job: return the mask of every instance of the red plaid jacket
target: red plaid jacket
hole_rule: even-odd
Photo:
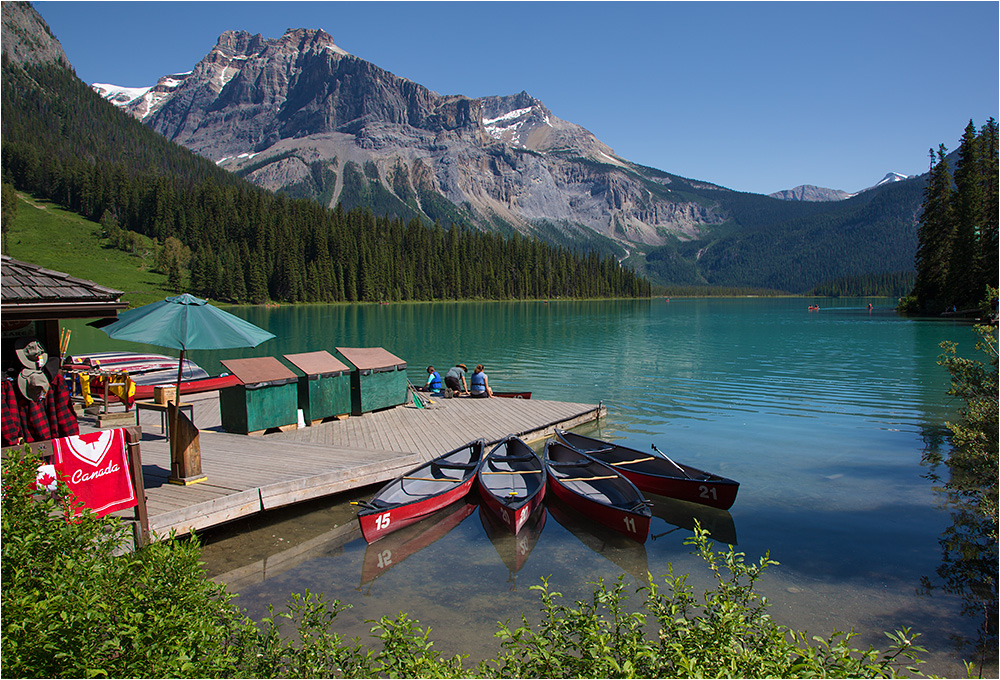
[[[79,434],[79,426],[72,406],[70,390],[62,375],[56,375],[50,382],[50,387],[44,399],[37,402],[30,401],[18,392],[12,381],[3,379],[3,391],[2,438],[4,446],[16,445],[21,437],[28,442],[71,436]]]

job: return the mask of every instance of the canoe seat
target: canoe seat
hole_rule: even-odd
[[[588,459],[579,459],[574,461],[559,462],[548,460],[548,464],[554,467],[577,467],[589,465],[593,462]]]
[[[436,462],[432,465],[442,469],[454,469],[471,470],[477,468],[477,463],[458,463]]]
[[[612,446],[602,448],[583,448],[577,449],[584,453],[591,454],[602,454],[609,453],[615,450],[616,447]]]
[[[530,461],[537,457],[533,454],[512,454],[510,455],[495,455],[490,457],[490,460],[503,462],[514,461]]]

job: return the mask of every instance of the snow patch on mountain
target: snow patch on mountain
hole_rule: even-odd
[[[111,84],[99,83],[92,83],[91,88],[98,94],[112,103],[121,106],[125,106],[148,93],[153,87],[142,87],[136,88],[124,87]]]
[[[890,172],[885,175],[885,177],[873,186],[872,188],[899,181],[903,181],[909,178],[910,176],[899,173],[894,172]]]

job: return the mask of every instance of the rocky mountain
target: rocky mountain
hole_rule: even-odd
[[[468,225],[508,233],[516,230],[573,249],[616,253],[627,265],[661,283],[805,291],[823,281],[874,273],[912,270],[923,176],[883,185],[838,202],[789,201],[735,191],[628,162],[582,127],[559,118],[527,93],[475,99],[457,95],[441,95],[346,53],[324,32],[299,29],[274,40],[239,32],[225,32],[214,49],[188,73],[165,75],[154,87],[131,90],[104,85],[94,87],[165,138],[182,144],[237,175],[292,197],[309,198],[325,205],[366,206],[376,214]],[[4,52],[14,51],[18,40],[42,46],[52,38],[38,15],[34,34],[4,36]],[[151,144],[140,152],[173,157],[175,146]]]
[[[768,195],[781,200],[796,201],[811,201],[816,202],[845,200],[865,191],[888,184],[906,180],[909,176],[894,172],[886,173],[884,178],[872,186],[854,193],[845,192],[841,190],[824,188],[811,185],[801,185],[795,188],[772,193]]]
[[[2,4],[2,32],[0,38],[5,56],[17,63],[60,63],[68,67],[70,63],[60,43],[51,33],[47,25],[36,12],[30,9],[30,3],[5,1]]]
[[[457,95],[441,95],[345,52],[322,30],[295,29],[275,40],[239,31],[224,32],[211,52],[188,73],[165,76],[153,88],[131,91],[104,84],[93,84],[94,89],[168,138],[265,188],[350,206],[365,201],[381,211],[449,223],[460,219],[489,228],[539,234],[550,240],[592,241],[600,238],[655,246],[672,237],[700,237],[727,218],[715,203],[672,191],[673,176],[640,167],[622,158],[584,128],[559,118],[527,93],[476,99]]]
[[[840,201],[855,195],[841,190],[824,188],[812,185],[801,185],[794,188],[772,193],[768,195],[781,200],[796,201],[811,201],[815,202],[832,201]]]

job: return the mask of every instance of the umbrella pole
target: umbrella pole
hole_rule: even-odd
[[[170,483],[186,485],[207,480],[206,476],[201,471],[200,446],[197,441],[189,442],[186,432],[182,434],[180,427],[181,386],[183,374],[184,349],[181,349],[178,370],[173,409],[171,415],[170,436],[171,470]]]

